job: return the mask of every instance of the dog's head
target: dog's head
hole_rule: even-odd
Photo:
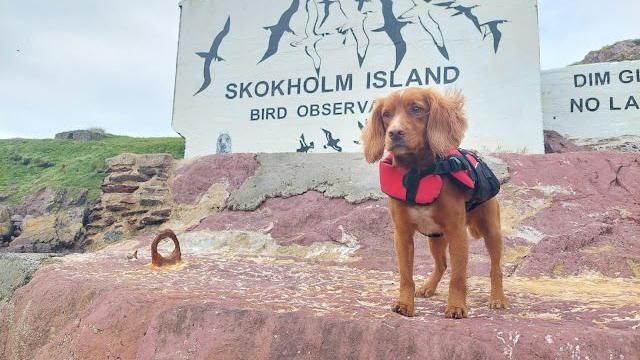
[[[385,150],[393,152],[395,156],[426,154],[446,156],[452,148],[457,148],[461,142],[467,127],[467,123],[463,108],[463,96],[458,92],[443,94],[432,88],[421,88],[413,87],[396,91],[377,100],[362,134],[365,158],[368,162],[372,163],[381,159]]]

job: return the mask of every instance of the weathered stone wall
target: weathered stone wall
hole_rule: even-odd
[[[106,160],[107,174],[101,187],[102,195],[98,204],[94,207],[87,226],[88,236],[87,246],[92,250],[120,240],[125,237],[130,237],[149,227],[155,227],[166,222],[172,214],[171,206],[173,201],[170,195],[168,182],[173,163],[172,155],[166,154],[146,154],[142,155],[126,153]]]

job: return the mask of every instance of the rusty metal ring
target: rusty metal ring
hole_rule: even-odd
[[[151,250],[152,264],[159,267],[168,265],[172,265],[181,262],[181,254],[180,245],[177,237],[173,231],[169,229],[167,229],[160,232],[153,241],[151,245]],[[159,242],[165,238],[169,238],[173,240],[174,245],[174,249],[169,258],[164,257],[158,253],[158,246]]]

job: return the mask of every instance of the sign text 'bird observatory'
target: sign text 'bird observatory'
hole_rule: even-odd
[[[470,127],[463,146],[480,150],[543,152],[536,0],[445,1],[441,0],[289,0],[256,1],[183,0],[181,4],[181,19],[173,120],[174,129],[186,137],[186,156],[228,152],[359,152],[360,134],[376,97],[405,86],[431,86],[460,89],[465,94]]]

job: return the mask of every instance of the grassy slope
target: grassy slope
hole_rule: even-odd
[[[96,198],[99,193],[99,187],[104,177],[105,159],[127,152],[132,153],[170,153],[175,158],[183,158],[184,152],[184,141],[180,138],[136,138],[120,136],[112,136],[98,141],[78,142],[70,140],[36,139],[0,139],[0,192],[9,195],[9,203],[17,203],[28,194],[47,186],[58,188],[89,189],[90,198]]]

